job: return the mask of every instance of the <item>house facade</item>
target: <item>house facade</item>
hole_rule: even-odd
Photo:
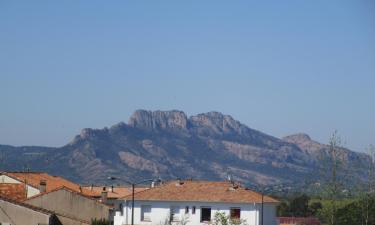
[[[277,225],[276,212],[277,200],[260,194],[242,187],[239,185],[229,182],[186,181],[172,181],[167,183],[135,194],[134,215],[134,224],[146,225],[171,223],[176,224],[198,225],[203,224],[212,224],[216,213],[219,212],[224,213],[232,219],[238,219],[245,220],[248,225],[260,225],[263,217],[263,225]],[[114,225],[118,225],[131,224],[132,212],[131,195],[124,197],[124,206],[122,211],[116,213],[114,220]]]

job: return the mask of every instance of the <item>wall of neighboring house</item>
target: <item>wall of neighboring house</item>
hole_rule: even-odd
[[[12,225],[22,224],[33,225],[48,225],[50,220],[50,215],[21,206],[4,200],[0,199],[0,223],[8,223]]]
[[[57,217],[62,224],[65,225],[90,225],[90,222],[88,221],[84,222],[86,221],[82,221],[71,219],[71,218],[59,215],[57,215]]]
[[[40,190],[29,185],[26,186],[27,192],[27,198],[33,197],[34,196],[40,194]]]
[[[3,174],[1,175],[0,176],[0,183],[11,183],[18,184],[23,183],[18,180]],[[27,198],[29,198],[36,195],[40,194],[40,190],[29,185],[26,186],[27,194]]]
[[[6,175],[2,174],[1,176],[0,174],[0,183],[13,183],[17,184],[21,183],[21,182],[17,180]]]
[[[66,215],[72,218],[86,221],[90,221],[95,218],[100,219],[109,219],[109,207],[96,201],[96,200],[85,197],[77,193],[63,189],[59,189],[59,190],[51,192],[26,200],[27,203],[33,205],[53,211],[54,211],[58,214]]]
[[[179,220],[185,219],[188,221],[187,225],[196,225],[207,224],[201,222],[201,209],[204,207],[211,207],[211,220],[213,220],[215,213],[219,211],[229,215],[231,208],[240,208],[240,213],[241,219],[245,219],[248,225],[260,225],[260,216],[261,204],[254,204],[256,203],[248,204],[224,203],[208,203],[196,202],[159,202],[135,201],[134,219],[134,223],[144,225],[158,224],[163,222],[170,214],[171,207],[178,207],[178,216]],[[276,212],[276,204],[264,204],[264,224],[269,225],[277,225]],[[129,201],[125,204],[122,217],[118,212],[115,221],[115,225],[130,224],[131,222],[131,201]],[[150,221],[142,221],[142,205],[151,206]],[[189,207],[189,211],[186,215],[185,210],[186,205]],[[195,213],[192,212],[194,206],[195,208]]]

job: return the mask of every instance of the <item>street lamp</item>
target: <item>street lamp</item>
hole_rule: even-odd
[[[111,180],[120,180],[126,183],[131,185],[132,187],[132,210],[131,221],[131,225],[134,225],[134,206],[135,190],[135,186],[143,183],[153,181],[151,182],[158,181],[160,182],[161,180],[160,178],[156,179],[148,179],[137,182],[132,182],[115,177],[111,176],[109,176],[108,179]]]

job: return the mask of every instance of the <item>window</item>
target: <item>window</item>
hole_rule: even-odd
[[[141,221],[151,221],[151,206],[149,205],[142,205],[141,208]]]
[[[170,217],[171,221],[179,221],[179,206],[171,206],[170,211],[170,215],[171,213]]]
[[[207,207],[202,207],[201,210],[201,222],[204,222],[211,221],[211,208]]]
[[[189,212],[189,206],[186,206],[185,209],[185,214],[188,214]]]
[[[240,208],[231,208],[230,211],[230,218],[233,219],[240,219],[240,214],[241,212]]]
[[[196,208],[194,205],[192,208],[192,214],[195,214]]]

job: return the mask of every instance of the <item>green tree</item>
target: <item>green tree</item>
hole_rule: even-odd
[[[314,202],[310,204],[309,209],[311,213],[312,216],[316,216],[323,207],[321,202]]]
[[[371,212],[370,208],[370,200],[374,198],[375,196],[375,146],[371,145],[366,149],[367,154],[369,155],[369,159],[365,165],[366,171],[365,177],[363,178],[363,182],[358,183],[358,185],[356,189],[358,193],[358,195],[360,199],[358,206],[360,209],[362,213],[362,217],[363,225],[367,225],[369,224],[370,214],[375,212]]]
[[[341,146],[341,139],[336,130],[331,136],[329,140],[329,146],[327,151],[323,153],[320,160],[321,165],[322,176],[321,176],[323,183],[325,191],[325,196],[329,201],[324,210],[324,215],[328,218],[327,221],[329,225],[337,225],[336,217],[338,206],[338,202],[340,195],[344,189],[344,187],[346,176],[346,162],[344,153]]]
[[[343,207],[338,209],[336,214],[337,220],[337,224],[344,225],[375,225],[375,197],[371,197],[367,199],[360,199],[347,205]],[[368,212],[367,216],[364,216],[363,208],[363,204],[368,206]]]
[[[311,216],[311,213],[309,207],[309,202],[310,198],[307,195],[303,194],[299,196],[298,196],[291,201],[290,204],[290,212],[292,215],[293,216],[300,217],[304,217]]]
[[[229,218],[231,217],[227,215],[223,212],[219,212],[221,211],[217,212],[216,212],[214,216],[214,221],[212,222],[216,225],[247,225],[247,224],[246,220],[240,219],[235,219]]]
[[[282,201],[277,207],[277,215],[281,217],[285,217],[290,216],[290,209],[288,201]]]
[[[95,219],[97,218],[93,219],[91,222],[91,225],[110,225],[110,222],[108,220],[104,219]]]

